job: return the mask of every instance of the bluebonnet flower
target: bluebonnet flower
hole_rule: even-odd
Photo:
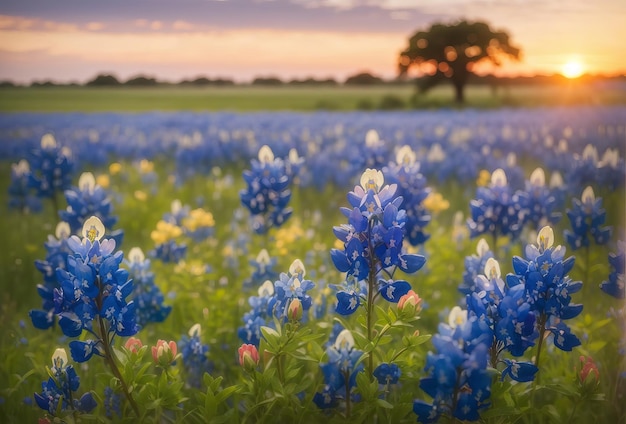
[[[477,187],[476,198],[470,201],[471,217],[467,222],[471,238],[484,234],[490,234],[495,241],[500,236],[509,236],[513,239],[517,238],[522,230],[525,217],[525,213],[520,202],[519,195],[511,193],[511,189],[508,184],[505,172],[501,169],[496,169],[491,176],[491,184],[487,187]]]
[[[488,361],[488,352],[490,340],[489,330],[484,321],[479,320],[476,316],[470,316],[458,307],[454,307],[450,313],[447,324],[441,323],[439,327],[439,333],[433,337],[433,343],[438,353],[429,352],[425,368],[429,375],[420,380],[420,388],[433,399],[432,404],[418,399],[414,401],[413,410],[420,422],[429,423],[436,422],[443,414],[461,420],[475,421],[480,418],[479,412],[489,406],[488,399],[491,393],[491,377],[487,371]]]
[[[104,238],[105,229],[98,217],[91,217],[84,222],[82,240],[72,235],[67,242],[73,253],[67,257],[67,269],[57,268],[57,277],[61,287],[54,292],[55,313],[58,317],[61,330],[67,337],[77,337],[85,330],[97,338],[83,341],[72,341],[69,345],[73,359],[77,362],[88,361],[94,353],[102,356],[117,334],[124,337],[133,335],[139,330],[136,324],[135,307],[134,301],[126,302],[126,298],[132,291],[132,282],[128,280],[128,272],[118,268],[124,258],[121,251],[115,252],[115,240]]]
[[[384,166],[387,161],[387,149],[384,140],[381,139],[379,133],[374,129],[369,129],[365,135],[365,143],[362,152],[362,156],[365,160],[361,167],[370,168],[380,168]]]
[[[601,245],[605,244],[609,241],[612,231],[611,227],[604,227],[606,216],[606,212],[602,207],[602,198],[596,199],[592,187],[588,185],[583,192],[580,200],[576,198],[572,199],[572,209],[568,209],[566,213],[569,219],[571,226],[571,230],[565,230],[564,234],[568,243],[574,251],[582,247],[588,247],[590,244],[590,235],[594,239],[596,244]]]
[[[408,242],[412,245],[415,246],[425,243],[431,236],[423,231],[430,221],[431,217],[423,203],[431,192],[430,188],[426,187],[426,180],[420,172],[420,164],[416,160],[416,155],[410,147],[406,145],[398,150],[396,157],[396,163],[391,163],[383,169],[383,173],[389,182],[397,185],[397,195],[403,198],[402,206],[406,213],[405,231]]]
[[[74,169],[74,165],[71,155],[71,151],[66,147],[61,148],[57,144],[54,136],[50,134],[45,134],[41,140],[41,147],[32,151],[29,161],[31,172],[31,184],[36,189],[38,197],[56,199],[56,193],[69,188],[71,184],[71,180]]]
[[[493,253],[490,249],[488,244],[482,237],[477,244],[476,253],[475,255],[465,256],[464,263],[465,268],[463,274],[463,280],[458,289],[462,293],[466,295],[476,291],[476,286],[475,279],[485,268],[486,263],[488,259],[493,258]]]
[[[264,145],[259,151],[258,160],[252,159],[251,164],[253,169],[244,171],[243,176],[247,186],[240,194],[240,199],[242,203],[250,212],[252,216],[252,226],[254,231],[259,234],[263,234],[273,227],[279,227],[292,215],[292,209],[287,206],[291,197],[290,180],[286,170],[284,160],[275,157],[269,146]]]
[[[274,291],[274,285],[270,280],[266,280],[258,289],[258,296],[251,296],[248,301],[252,309],[243,316],[244,325],[238,329],[238,335],[244,343],[259,346],[261,338],[261,334],[260,327],[273,324],[271,319],[272,315],[272,310],[269,303],[273,301]]]
[[[145,256],[140,248],[135,247],[130,250],[128,254],[128,258],[125,263],[129,271],[129,277],[132,278],[134,288],[131,297],[136,305],[136,321],[138,326],[143,327],[149,323],[154,322],[163,322],[168,316],[171,311],[172,307],[163,305],[164,297],[161,291],[156,285],[154,281],[155,275],[150,269],[150,260],[145,258]]]
[[[397,384],[401,375],[401,371],[397,364],[389,363],[382,363],[374,370],[373,374],[379,382],[379,385],[387,386],[393,384]]]
[[[559,205],[556,198],[552,195],[552,191],[545,183],[545,174],[542,168],[537,168],[532,173],[529,179],[525,183],[525,190],[519,193],[522,206],[526,212],[525,216],[526,222],[530,223],[534,230],[539,229],[547,225],[553,225],[560,221],[561,215],[558,211]]]
[[[179,227],[183,227],[183,221],[190,215],[191,207],[188,205],[183,205],[181,201],[176,199],[171,202],[170,211],[163,215],[163,221]]]
[[[112,198],[104,188],[97,184],[92,172],[86,172],[81,174],[78,182],[78,186],[64,191],[64,195],[68,205],[65,210],[58,211],[61,219],[69,224],[72,234],[80,232],[86,219],[92,216],[98,217],[106,228],[111,230],[117,221],[117,217],[113,215],[112,202]],[[123,232],[118,230],[114,232],[109,231],[109,236],[115,239],[117,245],[119,246],[123,237]]]
[[[574,267],[574,257],[565,258],[565,248],[559,245],[554,247],[554,234],[551,227],[547,226],[541,229],[537,238],[537,245],[526,245],[525,258],[514,256],[513,261],[514,274],[507,275],[507,282],[510,288],[520,285],[524,286],[525,296],[525,301],[536,316],[536,327],[538,331],[539,344],[543,341],[546,332],[552,333],[555,346],[564,351],[571,351],[573,347],[580,345],[580,341],[563,321],[578,316],[584,307],[580,304],[571,304],[571,295],[582,289],[582,283],[573,281],[566,275]]]
[[[16,164],[11,164],[11,178],[8,190],[9,201],[8,202],[9,207],[15,209],[25,212],[39,212],[42,207],[41,201],[34,193],[31,183],[32,176],[28,161],[22,159]]]
[[[342,213],[348,218],[348,224],[334,227],[334,232],[337,238],[344,243],[344,250],[331,249],[331,258],[337,270],[347,273],[347,281],[353,278],[358,285],[361,280],[368,280],[366,293],[360,293],[356,290],[342,290],[337,293],[338,304],[337,311],[343,314],[353,313],[360,302],[360,296],[371,296],[372,300],[379,294],[389,301],[395,303],[411,289],[410,283],[402,280],[393,281],[393,272],[398,268],[407,273],[414,273],[424,265],[425,259],[422,255],[404,253],[402,248],[404,235],[403,229],[406,217],[405,211],[399,208],[403,198],[395,196],[397,184],[383,186],[384,180],[382,172],[367,168],[361,177],[360,183],[352,192],[348,193],[348,200],[353,209],[341,208]],[[383,272],[389,279],[378,278]]]
[[[84,413],[90,413],[97,405],[91,392],[84,393],[80,398],[76,398],[72,393],[78,390],[80,383],[79,378],[72,365],[69,365],[66,351],[61,348],[57,348],[52,358],[53,366],[49,370],[50,378],[42,383],[42,392],[33,394],[35,401],[38,406],[55,417],[59,411],[64,412],[69,410]]]
[[[506,366],[502,373],[502,379],[508,376],[512,379],[519,382],[528,382],[533,381],[538,369],[534,364],[526,362],[519,362],[515,360],[505,359],[502,360],[505,362]]]
[[[55,236],[49,235],[47,243],[44,243],[47,252],[45,260],[36,260],[35,265],[38,271],[42,272],[44,280],[42,284],[38,284],[37,289],[38,293],[42,299],[42,310],[30,310],[29,315],[35,328],[44,329],[50,328],[55,322],[55,311],[54,294],[55,290],[61,288],[57,279],[57,269],[67,269],[67,256],[73,253],[67,242],[71,234],[69,225],[63,221],[57,224],[55,232]]]
[[[286,173],[291,183],[295,184],[298,182],[299,178],[298,178],[304,163],[304,158],[298,155],[298,151],[294,148],[290,149],[286,162],[285,160]]]
[[[502,379],[507,375],[518,381],[525,381],[533,369],[537,372],[537,367],[532,363],[518,362],[514,371],[521,367],[523,372],[519,373],[511,371],[512,362],[508,359],[500,360],[500,355],[503,350],[507,350],[515,356],[521,355],[532,343],[537,334],[535,328],[535,317],[529,306],[522,297],[524,293],[520,285],[518,289],[509,289],[502,279],[499,264],[494,258],[489,258],[486,262],[483,274],[476,275],[475,282],[475,290],[468,295],[466,300],[469,316],[475,316],[487,325],[490,342],[490,366],[496,368],[499,362],[504,362],[507,368],[502,372]]]
[[[600,286],[601,290],[607,294],[619,299],[624,299],[626,294],[625,281],[624,274],[625,276],[625,257],[626,243],[619,241],[618,244],[618,253],[610,253],[608,260],[611,266],[612,270],[609,275],[607,281],[602,282]]]
[[[110,419],[113,419],[114,417],[121,418],[122,414],[121,409],[121,403],[122,397],[118,394],[108,385],[104,390],[104,402],[105,416]]]
[[[339,406],[341,402],[352,401],[356,400],[353,390],[356,385],[356,375],[364,369],[363,363],[356,364],[364,352],[354,348],[354,340],[352,335],[349,330],[345,329],[339,333],[334,343],[325,350],[328,358],[328,362],[320,364],[324,377],[324,386],[321,392],[316,392],[312,401],[321,409],[327,409]]]
[[[617,148],[613,149],[609,148],[605,150],[601,160],[598,162],[598,184],[603,187],[607,187],[611,191],[623,186],[626,179],[626,167],[623,158],[620,158],[619,150]]]
[[[270,257],[270,256],[266,249],[262,249],[254,260],[250,260],[249,263],[254,269],[254,270],[250,278],[244,281],[243,286],[247,288],[266,280],[274,281],[280,275],[273,269],[276,265],[277,261],[277,257]]]
[[[274,284],[274,297],[269,301],[269,306],[275,317],[282,319],[288,319],[287,310],[292,300],[297,299],[302,303],[302,308],[306,316],[312,304],[312,298],[307,292],[316,285],[310,280],[304,279],[306,272],[305,268],[301,260],[297,259],[291,263],[288,273],[281,273],[278,280]]]
[[[189,331],[188,335],[183,335],[181,339],[178,343],[178,348],[182,357],[183,366],[187,376],[187,384],[192,387],[197,388],[201,386],[202,379],[205,372],[210,372],[212,368],[212,364],[207,355],[209,349],[208,345],[202,343],[200,338],[201,334],[201,328],[200,324],[194,324]]]

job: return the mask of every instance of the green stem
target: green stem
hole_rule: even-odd
[[[115,361],[114,357],[107,335],[105,324],[102,318],[98,316],[101,339],[105,353],[104,357],[105,361],[109,366],[113,374],[119,381],[125,396],[128,400],[134,412],[138,418],[141,416],[138,406],[129,390],[128,386],[123,378]]]
[[[539,340],[537,346],[537,352],[535,360],[535,367],[539,368],[541,350],[544,338],[545,332],[545,328],[547,320],[547,314],[541,314],[539,318],[539,328],[540,326],[539,335]],[[540,375],[539,371],[535,380],[535,385],[539,384]]]

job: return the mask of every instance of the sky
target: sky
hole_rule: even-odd
[[[578,61],[587,73],[626,74],[626,0],[256,0],[1,0],[0,5],[0,79],[24,83],[46,80],[83,83],[102,73],[110,73],[122,80],[141,74],[172,82],[204,76],[211,78],[230,78],[240,82],[247,82],[258,76],[275,76],[285,80],[309,78],[334,78],[340,81],[363,70],[388,79],[396,77],[398,55],[407,45],[408,38],[416,31],[426,29],[434,22],[450,23],[463,19],[486,21],[494,29],[508,32],[514,45],[521,47],[523,55],[518,63],[507,61],[495,72],[502,75],[552,74],[561,72],[567,62]]]

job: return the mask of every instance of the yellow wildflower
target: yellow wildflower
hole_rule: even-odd
[[[482,187],[486,186],[490,183],[491,179],[491,175],[489,171],[482,169],[479,173],[479,175],[476,181],[477,186]]]
[[[188,216],[183,219],[182,223],[184,227],[191,231],[195,231],[199,228],[206,227],[212,227],[216,224],[212,214],[206,211],[201,208],[191,210]]]
[[[110,185],[110,179],[108,175],[104,174],[100,175],[96,178],[96,184],[102,187],[103,188],[108,188]]]
[[[120,163],[114,162],[109,165],[109,172],[111,175],[115,175],[121,172],[122,169],[122,165]]]
[[[431,192],[428,196],[424,201],[423,204],[425,208],[435,214],[444,210],[448,209],[450,205],[448,201],[444,199],[441,193],[435,192]]]
[[[156,229],[151,232],[151,237],[155,244],[159,245],[182,235],[182,229],[179,227],[166,221],[160,220],[157,224]]]

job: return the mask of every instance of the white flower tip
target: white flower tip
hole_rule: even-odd
[[[446,155],[440,144],[436,143],[431,146],[427,155],[427,161],[432,162],[439,162],[443,161],[446,157]]]
[[[83,238],[89,239],[92,242],[99,240],[103,237],[105,232],[105,228],[101,220],[97,216],[92,216],[85,221],[83,227],[82,232]]]
[[[544,186],[545,184],[545,174],[542,168],[536,168],[532,173],[530,177],[530,181],[531,185],[536,186]]]
[[[145,256],[141,248],[137,247],[133,247],[129,252],[128,256],[131,263],[143,263],[145,259]]]
[[[171,213],[175,215],[179,213],[182,208],[182,202],[178,199],[176,199],[171,202]]]
[[[67,354],[64,348],[57,348],[53,354],[52,359],[53,366],[58,369],[59,369],[63,368],[67,363],[68,365],[68,359]]]
[[[467,310],[463,310],[458,306],[454,306],[450,312],[448,318],[448,322],[451,328],[455,328],[459,326],[464,324],[467,320]]]
[[[45,149],[52,148],[56,147],[57,145],[55,138],[53,135],[48,133],[43,136],[41,140],[41,148]]]
[[[294,148],[293,148],[289,150],[288,158],[290,162],[294,163],[298,162],[300,158],[296,149]]]
[[[274,292],[274,285],[270,280],[266,280],[259,288],[258,291],[258,295],[261,297],[268,297],[273,296]]]
[[[271,260],[268,252],[266,249],[262,249],[259,253],[256,258],[257,263],[264,264],[269,264]]]
[[[200,336],[201,334],[201,326],[199,323],[195,323],[190,329],[188,333],[190,337]]]
[[[304,277],[306,273],[305,267],[301,260],[299,259],[295,259],[290,266],[289,271],[290,275],[300,275]]]
[[[541,251],[551,248],[554,243],[554,234],[553,229],[549,226],[544,226],[539,232],[537,238],[537,244]]]
[[[337,337],[334,345],[337,350],[341,350],[344,349],[348,350],[352,349],[355,343],[352,335],[350,331],[344,328]]]
[[[484,274],[489,280],[498,279],[501,277],[501,271],[499,265],[499,263],[493,258],[489,258],[486,262],[484,270]]]
[[[274,161],[274,154],[272,150],[269,146],[265,145],[263,145],[260,149],[258,154],[258,158],[259,160],[262,164],[266,164],[270,163]]]
[[[507,185],[507,179],[506,174],[504,170],[500,168],[498,168],[492,173],[491,178],[491,184],[494,186],[499,187],[503,187]]]
[[[367,192],[370,188],[376,192],[380,190],[384,183],[384,178],[383,174],[380,170],[370,169],[368,168],[362,175],[360,180],[360,184],[362,188]]]
[[[415,163],[417,158],[416,153],[412,150],[410,146],[404,144],[398,151],[396,155],[396,164],[404,166],[411,166]]]
[[[592,144],[588,144],[584,149],[582,155],[582,159],[585,160],[589,160],[593,162],[595,165],[598,161],[598,156],[597,149]]]
[[[366,146],[369,147],[373,147],[378,145],[380,141],[380,138],[378,133],[375,129],[371,129],[366,133],[365,142]]]
[[[58,240],[66,239],[70,237],[71,233],[71,229],[68,223],[64,221],[62,221],[57,224],[55,231],[55,235]]]
[[[556,188],[561,187],[565,184],[561,175],[558,171],[554,171],[551,175],[550,182],[550,187],[552,188]]]
[[[30,167],[28,161],[24,159],[22,159],[16,164],[12,164],[12,168],[14,172],[17,176],[21,176],[30,172]]]
[[[479,257],[483,257],[490,249],[488,244],[484,238],[481,238],[478,243],[477,246],[477,250],[476,250]]]
[[[595,197],[593,189],[591,186],[587,186],[584,190],[581,197],[581,200],[583,204],[587,204],[594,203],[595,201]]]
[[[511,152],[507,156],[506,162],[508,167],[511,168],[516,166],[517,159],[516,154]]]
[[[88,191],[86,192],[92,193],[96,185],[96,181],[94,175],[90,172],[83,172],[80,177],[78,184],[78,188],[83,191]]]

